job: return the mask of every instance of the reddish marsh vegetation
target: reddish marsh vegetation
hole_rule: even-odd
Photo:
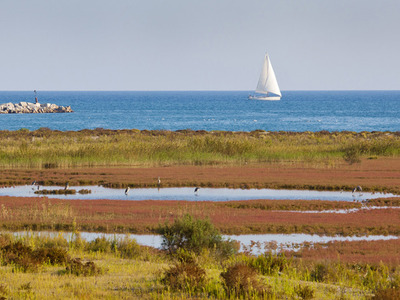
[[[294,212],[285,210],[318,210],[322,207],[329,209],[357,206],[357,203],[350,203],[319,201],[304,201],[266,200],[219,202],[155,201],[91,200],[68,200],[8,197],[1,197],[1,203],[0,218],[3,228],[14,229],[30,228],[37,229],[66,230],[71,229],[71,224],[75,221],[81,230],[112,232],[133,232],[140,233],[157,232],[158,225],[175,219],[186,214],[199,218],[209,217],[213,224],[223,232],[232,234],[249,233],[310,233],[334,235],[375,234],[383,234],[400,235],[400,210],[396,209],[364,210],[345,214],[325,213],[310,213]],[[268,210],[271,206],[275,210]]]
[[[238,166],[168,166],[146,167],[110,167],[54,169],[22,169],[18,168],[4,169],[0,172],[0,185],[17,185],[30,184],[34,179],[42,185],[58,185],[63,186],[68,180],[71,186],[76,185],[94,185],[101,184],[112,187],[157,187],[157,178],[161,177],[162,187],[196,186],[250,188],[289,188],[294,189],[345,190],[351,191],[355,186],[360,185],[367,191],[383,191],[400,193],[400,171],[400,158],[387,157],[374,160],[365,159],[359,164],[348,165],[344,163],[331,167],[306,165],[300,162],[293,162],[284,164],[270,163],[249,164]]]
[[[350,263],[365,263],[379,265],[381,262],[387,265],[395,267],[400,264],[400,239],[396,239],[392,240],[366,241],[360,241],[330,242],[326,244],[318,244],[311,248],[302,248],[300,251],[293,254],[296,258],[301,258],[306,261],[315,261],[313,262],[324,261]]]

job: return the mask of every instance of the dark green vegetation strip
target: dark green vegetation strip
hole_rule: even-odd
[[[314,132],[270,132],[259,130],[250,132],[202,131],[182,130],[178,131],[118,130],[108,130],[104,129],[73,131],[56,131],[44,128],[33,131],[23,129],[16,131],[0,131],[0,167],[51,168],[76,167],[81,166],[146,165],[176,164],[185,165],[218,165],[272,162],[300,162],[332,164],[343,159],[349,163],[358,163],[362,157],[373,159],[379,156],[400,156],[400,132],[330,132],[326,131]]]

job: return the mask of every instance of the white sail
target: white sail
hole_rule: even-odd
[[[264,62],[263,65],[261,73],[259,79],[257,87],[255,91],[257,93],[265,94],[269,94],[271,93],[275,95],[281,96],[281,94],[277,81],[273,68],[269,59],[269,58],[268,54],[265,54]]]

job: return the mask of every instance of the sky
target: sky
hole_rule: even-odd
[[[265,51],[270,56],[281,90],[400,90],[400,0],[185,0],[0,0],[0,90],[181,90],[255,90]]]

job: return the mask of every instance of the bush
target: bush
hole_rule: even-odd
[[[218,254],[225,257],[233,254],[237,252],[234,241],[224,241],[221,234],[219,232],[208,220],[194,219],[191,215],[186,215],[181,218],[176,219],[172,225],[165,224],[164,226],[160,227],[158,231],[162,236],[162,245],[163,249],[168,250],[171,254],[175,253],[179,248],[199,254],[205,249],[213,250]]]
[[[78,258],[74,258],[76,259],[71,259],[68,263],[66,267],[65,273],[74,275],[79,276],[83,275],[84,276],[91,276],[105,273],[102,269],[95,265],[95,263],[91,261],[84,263]]]
[[[141,246],[133,239],[126,238],[118,242],[117,247],[119,253],[122,258],[133,258],[138,257],[141,253]]]
[[[162,280],[163,283],[167,285],[173,290],[183,290],[191,292],[200,290],[204,287],[206,280],[206,273],[204,269],[199,267],[195,262],[191,261],[189,262],[178,262],[164,273],[164,277]]]
[[[224,283],[224,287],[228,296],[229,297],[234,296],[239,297],[250,298],[265,295],[266,291],[258,281],[258,275],[257,271],[253,268],[242,262],[227,268],[225,272],[221,273]]]
[[[34,250],[30,247],[25,245],[19,241],[9,244],[1,248],[2,256],[3,260],[3,264],[14,264],[25,272],[30,271],[37,271],[40,266],[45,262],[47,262],[53,265],[67,262],[69,260],[69,256],[66,250],[59,247],[44,247]]]
[[[63,233],[59,233],[57,236],[53,237],[41,237],[37,239],[36,239],[35,243],[36,243],[42,247],[45,248],[63,248],[67,249],[69,247],[69,243],[67,239],[61,234]]]
[[[115,242],[113,242],[109,240],[104,237],[100,237],[102,238],[96,238],[96,239],[92,241],[87,243],[85,247],[85,250],[94,252],[98,252],[109,253],[113,250],[115,250]]]
[[[297,285],[299,286],[295,287],[295,292],[300,298],[305,300],[309,299],[313,299],[315,295],[315,291],[309,286],[305,286]]]
[[[343,159],[350,164],[358,163],[362,162],[361,161],[360,157],[361,155],[359,151],[356,147],[350,147],[344,150],[344,152]]]
[[[62,264],[67,262],[70,258],[66,250],[62,248],[56,247],[52,248],[40,248],[34,251],[33,250],[32,256],[38,261],[50,263],[51,265],[58,264]]]
[[[2,249],[3,263],[4,265],[13,264],[22,269],[23,272],[32,271],[37,271],[41,262],[41,261],[36,258],[32,255],[33,251],[32,251],[31,247],[26,246],[18,241],[19,242],[12,243],[3,247]]]
[[[0,234],[0,249],[1,249],[6,246],[11,244],[12,242],[12,238],[10,234]]]
[[[251,257],[248,261],[248,265],[259,271],[263,275],[270,275],[275,272],[281,272],[290,267],[291,263],[291,260],[288,260],[283,253],[274,255],[271,253],[265,253],[256,257]]]

